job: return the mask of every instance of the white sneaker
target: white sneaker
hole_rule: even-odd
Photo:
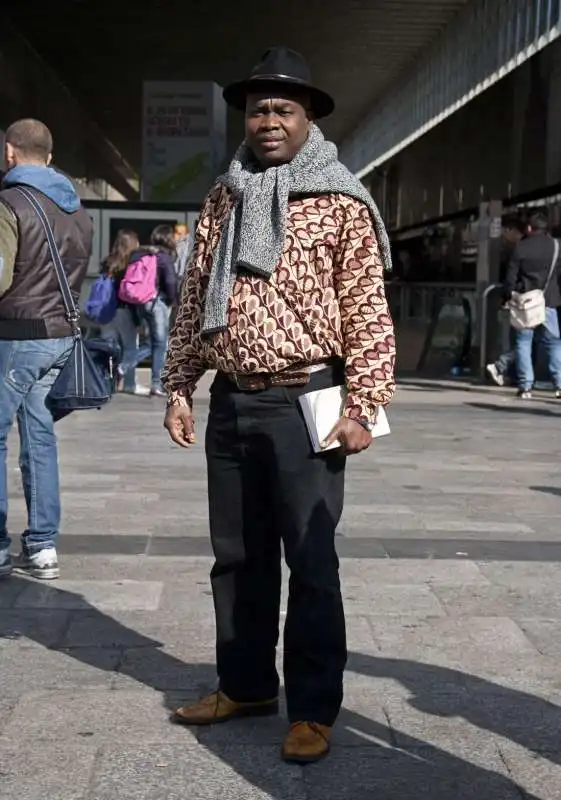
[[[141,396],[150,396],[150,390],[148,387],[137,385],[134,390],[122,389],[122,393],[130,395]]]
[[[56,548],[46,548],[34,554],[30,555],[21,552],[19,563],[20,567],[28,572],[30,576],[38,579],[49,580],[57,579],[59,576],[59,571]]]
[[[12,570],[12,565],[10,553],[8,548],[0,549],[0,578],[7,577],[11,574]]]
[[[488,375],[489,375],[496,385],[500,386],[504,386],[504,377],[498,370],[495,364],[491,363],[492,364],[487,364],[486,369]]]

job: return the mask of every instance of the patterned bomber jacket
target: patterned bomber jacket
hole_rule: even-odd
[[[338,356],[344,358],[348,393],[345,415],[365,422],[374,420],[377,406],[388,404],[395,390],[394,370],[395,354],[394,330],[385,295],[382,266],[371,216],[362,202],[340,194],[325,195],[289,200],[285,247],[280,262],[269,280],[244,271],[237,274],[229,304],[227,330],[209,337],[201,337],[206,290],[214,252],[231,207],[231,193],[221,184],[217,184],[207,196],[200,217],[175,324],[170,336],[168,355],[163,377],[166,391],[176,402],[190,404],[196,384],[206,370],[219,370],[228,373],[274,372]]]

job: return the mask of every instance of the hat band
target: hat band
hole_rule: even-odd
[[[299,83],[305,85],[309,85],[307,81],[303,79],[288,75],[276,73],[274,74],[262,74],[254,75],[249,78],[249,81],[258,80],[275,80],[273,81],[285,80],[292,83]]]

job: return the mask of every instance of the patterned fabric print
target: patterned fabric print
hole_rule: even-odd
[[[212,190],[204,205],[197,230],[194,251],[184,286],[179,312],[171,335],[163,384],[174,401],[189,403],[197,382],[207,369],[217,369],[229,373],[276,372],[295,365],[325,360],[333,356],[345,357],[349,393],[345,415],[365,421],[373,419],[376,406],[389,403],[395,389],[394,376],[395,346],[393,327],[385,296],[382,267],[370,214],[364,203],[342,195],[328,195],[291,200],[288,209],[286,242],[282,258],[269,281],[245,272],[238,274],[229,306],[227,331],[201,339],[205,294],[212,263],[212,256],[230,207],[230,192],[220,184]]]

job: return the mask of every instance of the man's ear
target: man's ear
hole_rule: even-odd
[[[4,157],[6,165],[10,168],[14,165],[15,161],[15,151],[13,147],[10,143],[5,143],[4,152]]]
[[[52,162],[52,154],[50,153],[47,157],[47,161],[46,162],[48,167]]]

